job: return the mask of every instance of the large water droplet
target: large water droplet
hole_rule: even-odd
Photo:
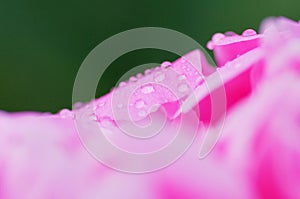
[[[151,85],[143,87],[141,91],[143,92],[141,93],[148,94],[154,92],[154,90],[153,86],[149,86]]]
[[[253,36],[257,34],[255,30],[251,29],[249,29],[245,30],[242,34],[242,36],[246,36],[245,37],[249,36]]]
[[[221,33],[217,33],[213,35],[212,40],[212,41],[217,42],[226,37],[225,36],[225,35]]]

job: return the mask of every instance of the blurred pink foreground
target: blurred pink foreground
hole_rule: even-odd
[[[217,125],[221,116],[212,118],[210,93],[206,90],[204,81],[213,81],[215,75],[221,78],[224,84],[214,84],[215,92],[224,87],[226,94],[226,121],[220,138],[211,153],[204,159],[198,159],[200,145],[196,141],[180,159],[168,167],[149,174],[128,174],[109,169],[91,156],[83,146],[77,132],[74,122],[76,111],[84,111],[86,106],[74,111],[63,110],[56,115],[30,112],[24,113],[12,113],[0,112],[0,198],[13,199],[29,198],[58,199],[62,198],[83,199],[103,198],[114,199],[122,198],[131,199],[170,198],[174,199],[227,198],[300,198],[300,24],[284,18],[275,18],[264,21],[259,34],[249,29],[238,35],[232,32],[215,34],[206,47],[214,51],[218,68],[213,68],[204,60],[202,52],[197,50],[193,51],[172,63],[164,62],[161,66],[146,72],[144,76],[132,77],[129,82],[115,89],[120,95],[116,100],[128,99],[130,106],[128,111],[118,111],[117,119],[110,105],[113,92],[91,102],[95,104],[94,113],[88,116],[105,129],[104,120],[114,124],[117,120],[126,120],[128,112],[132,120],[138,121],[146,117],[153,106],[164,107],[169,123],[176,122],[176,115],[191,114],[191,120],[196,118],[198,122],[197,137],[203,137],[209,124]],[[129,149],[152,150],[163,145],[158,141],[155,146],[146,145],[137,146],[120,136],[121,131],[114,127],[107,127],[110,131],[107,136],[117,144]],[[174,94],[163,87],[146,85],[149,79],[159,82],[168,81],[171,85],[178,85]],[[194,63],[192,67],[189,61],[195,56],[201,57],[201,63]],[[129,96],[132,85],[142,85],[133,95]],[[192,92],[196,100],[188,100]],[[193,71],[196,64],[198,70]],[[114,160],[124,164],[122,160]]]

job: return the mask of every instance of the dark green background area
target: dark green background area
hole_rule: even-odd
[[[300,0],[272,0],[238,1],[230,0],[184,1],[175,0],[171,1],[156,0],[148,1],[80,1],[76,0],[70,1],[41,1],[23,0],[13,1],[1,1],[0,8],[0,110],[13,111],[22,111],[27,110],[55,112],[64,107],[71,107],[71,100],[73,83],[78,69],[86,56],[97,44],[109,37],[122,31],[137,27],[154,26],[169,28],[179,31],[193,38],[205,46],[213,33],[232,30],[240,34],[244,29],[252,27],[257,30],[262,19],[268,16],[276,16],[283,15],[296,20],[300,18]],[[144,50],[133,52],[123,56],[112,64],[101,81],[98,96],[108,92],[122,74],[135,65],[151,62],[161,62],[165,60],[172,60],[177,57],[167,52],[155,50]]]

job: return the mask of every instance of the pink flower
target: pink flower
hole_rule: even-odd
[[[57,114],[27,113],[12,113],[0,112],[0,198],[175,198],[300,198],[300,168],[300,104],[300,77],[300,24],[284,18],[267,19],[263,24],[260,35],[250,28],[240,35],[230,32],[223,34],[215,34],[207,47],[213,50],[219,68],[214,68],[209,65],[201,51],[197,50],[191,52],[172,63],[166,61],[159,67],[146,71],[144,75],[138,75],[121,84],[110,93],[73,111],[64,109]],[[112,143],[126,151],[132,151],[146,154],[161,148],[166,150],[162,153],[149,159],[136,159],[136,156],[121,152],[104,142],[104,136]],[[107,165],[123,171],[156,171],[151,173],[133,174],[118,172],[103,165],[98,160]],[[143,136],[152,140],[144,139],[134,140],[131,136]],[[200,149],[200,155],[210,153],[203,159],[198,158]],[[173,145],[167,145],[171,139],[177,142]],[[151,135],[153,128],[160,135]],[[166,164],[173,161],[171,165]]]

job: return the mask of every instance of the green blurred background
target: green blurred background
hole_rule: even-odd
[[[231,0],[181,1],[177,0],[169,1],[160,1],[156,0],[148,1],[80,1],[76,0],[70,1],[41,1],[23,0],[13,1],[1,1],[0,6],[0,86],[0,110],[13,111],[22,111],[29,110],[38,111],[55,112],[64,107],[71,108],[72,89],[77,70],[88,53],[103,40],[122,31],[137,27],[154,26],[169,28],[179,31],[197,40],[200,44],[205,45],[213,33],[231,30],[240,33],[245,29],[250,27],[257,30],[262,19],[268,16],[278,16],[283,15],[296,20],[300,19],[300,0],[269,0],[235,1]],[[101,80],[97,96],[107,93],[122,74],[132,67],[149,62],[161,62],[165,60],[174,60],[176,56],[167,52],[156,50],[139,50],[127,54],[121,57],[110,66]]]

